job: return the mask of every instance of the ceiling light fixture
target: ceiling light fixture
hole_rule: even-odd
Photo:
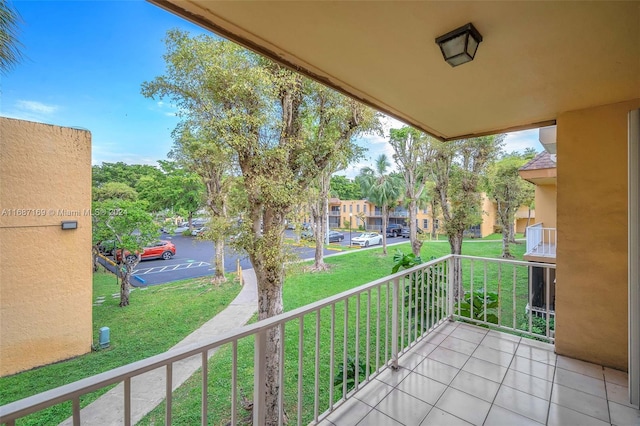
[[[482,42],[483,38],[476,28],[470,23],[465,25],[435,39],[441,50],[445,61],[453,67],[466,63],[474,59],[479,43]]]

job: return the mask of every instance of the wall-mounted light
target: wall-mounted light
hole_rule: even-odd
[[[465,25],[435,39],[441,50],[445,61],[454,67],[470,61],[474,59],[479,43],[482,42],[483,38],[476,28],[470,23]]]
[[[68,230],[77,229],[77,221],[62,221],[61,224],[61,229],[64,230]]]

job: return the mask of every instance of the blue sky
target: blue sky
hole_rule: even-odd
[[[22,18],[19,38],[23,46],[24,60],[13,70],[1,77],[0,115],[10,117],[64,126],[84,128],[91,131],[93,163],[122,161],[133,164],[154,164],[157,160],[165,158],[172,145],[171,132],[178,122],[169,104],[144,98],[140,93],[141,84],[162,74],[164,70],[163,54],[165,50],[163,40],[167,30],[176,27],[194,34],[206,32],[200,28],[142,0],[125,1],[12,1]],[[384,137],[373,136],[363,138],[358,142],[369,149],[365,160],[340,173],[351,177],[382,152],[390,154],[391,149]],[[537,140],[537,129],[510,134],[507,141],[509,151],[523,149],[531,145],[539,152],[542,148]],[[387,128],[401,126],[399,122],[388,118]]]

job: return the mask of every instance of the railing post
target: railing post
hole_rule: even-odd
[[[453,256],[450,256],[447,261],[448,262],[447,275],[447,294],[448,310],[447,315],[450,321],[454,321],[454,263],[457,259]]]
[[[254,367],[254,386],[253,409],[253,425],[262,426],[265,424],[266,386],[265,376],[266,366],[266,351],[267,331],[261,330],[255,334]]]
[[[393,296],[392,315],[392,337],[391,348],[392,352],[391,355],[392,365],[391,367],[396,370],[399,368],[398,363],[398,345],[399,323],[398,305],[399,301],[399,278],[395,278],[393,281],[393,288],[392,292]]]

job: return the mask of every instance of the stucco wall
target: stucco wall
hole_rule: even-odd
[[[90,247],[91,243],[91,145],[90,132],[86,131],[4,118],[0,117],[0,375],[5,375],[86,353],[90,350],[92,341],[92,280]],[[62,231],[61,224],[65,220],[77,220],[79,229]]]
[[[560,114],[557,120],[557,153],[558,157],[557,200],[557,224],[558,232],[556,314],[556,349],[557,353],[625,370],[627,366],[628,290],[627,263],[627,123],[628,111],[640,107],[640,98],[632,101]]]
[[[482,197],[482,222],[480,226],[481,234],[482,237],[485,237],[494,233],[494,228],[497,223],[497,217],[496,206],[483,192]]]
[[[536,213],[535,220],[531,223],[542,223],[545,228],[557,228],[557,222],[556,214],[557,210],[557,189],[556,185],[536,185],[535,190],[535,207]]]

